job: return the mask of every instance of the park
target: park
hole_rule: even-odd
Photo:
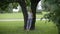
[[[1,0],[0,3],[0,34],[60,34],[60,11],[59,13],[60,9],[59,0],[55,1],[57,0],[32,0],[34,1],[30,0],[9,0],[11,1],[7,0]],[[28,18],[28,14],[27,11],[28,13],[31,9],[32,11],[33,16],[32,20],[32,24],[30,30],[31,31],[26,31],[26,26]],[[38,7],[37,6],[40,1],[41,1],[41,4],[42,10],[37,10]],[[17,9],[18,4],[20,6],[19,11],[15,12],[17,11],[13,12],[13,9]]]

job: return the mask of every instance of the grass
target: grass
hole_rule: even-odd
[[[0,19],[9,18],[23,18],[23,14],[21,13],[2,13],[4,14],[0,14]],[[37,13],[36,16],[36,18],[40,18],[44,16],[45,13],[46,15],[46,12],[41,13],[43,14],[38,13],[40,14]]]
[[[36,18],[41,18],[46,14],[49,12],[42,12],[42,14],[38,13],[36,13]]]
[[[21,13],[2,13],[4,14],[0,14],[0,19],[1,19],[4,18],[2,19],[7,18],[23,18],[23,14]]]
[[[58,34],[58,31],[56,25],[52,22],[46,22],[45,24],[45,21],[39,21],[41,20],[35,22],[37,23],[34,25],[36,25],[36,29],[32,31],[27,32],[27,31],[23,29],[23,25],[24,25],[23,21],[0,21],[0,34]],[[0,14],[0,19],[9,18],[23,18],[23,17],[22,13],[3,13],[5,14]],[[44,16],[45,13],[46,15],[46,12],[43,12],[43,14],[38,14],[37,12],[36,17],[39,18],[40,18]]]
[[[48,23],[47,21],[45,24],[45,21],[37,21],[36,24],[36,29],[32,31],[27,32],[26,30],[23,30],[23,25],[24,25],[23,21],[9,21],[11,22],[7,21],[3,21],[5,22],[0,21],[0,34],[58,34],[57,28],[55,24],[51,22]]]

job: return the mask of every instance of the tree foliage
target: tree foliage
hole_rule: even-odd
[[[49,11],[47,18],[48,18],[54,22],[54,24],[55,22],[57,26],[60,31],[60,0],[42,0],[42,8],[46,10],[47,11]],[[60,32],[58,33],[60,34]]]
[[[9,4],[6,2],[0,2],[0,8],[3,10],[5,10],[5,7],[6,9]]]
[[[26,4],[27,6],[31,6],[31,4],[30,0],[26,0]]]
[[[1,1],[0,2],[0,12],[1,12],[5,11],[6,12],[11,12],[10,8],[12,8],[13,10],[13,8],[17,9],[18,3],[13,1],[13,0],[8,1],[10,0],[3,0]],[[8,5],[12,4],[11,5],[11,6]],[[3,11],[1,11],[1,10],[2,10]]]
[[[57,0],[42,0],[42,8],[43,8],[47,11],[49,11],[50,19],[52,19],[52,21],[57,22],[58,22],[58,19],[60,19],[60,14],[59,16],[60,12],[60,6],[59,2],[60,0],[55,1]]]

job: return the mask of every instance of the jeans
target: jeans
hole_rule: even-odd
[[[27,25],[26,29],[30,29],[31,28],[32,20],[33,19],[28,19],[27,21]]]

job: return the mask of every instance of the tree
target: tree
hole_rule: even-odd
[[[23,14],[24,18],[24,29],[26,30],[27,23],[28,15],[26,5],[25,0],[19,0],[19,3],[22,9]]]
[[[56,25],[58,29],[58,33],[60,34],[60,0],[42,0],[42,7],[46,10],[44,11],[49,11],[48,16],[47,14],[47,19],[48,17],[50,21],[51,19],[55,24],[56,22]]]
[[[32,18],[33,22],[32,20],[32,25],[30,29],[33,30],[35,29],[35,25],[36,19],[36,11],[37,5],[40,0],[30,0],[31,4],[31,8],[33,15],[33,20]]]
[[[31,6],[31,9],[33,14],[33,21],[32,21],[32,25],[30,29],[33,30],[35,29],[35,22],[36,22],[36,8],[39,1],[41,0],[33,0],[33,1],[31,0],[29,1],[29,0],[26,0],[26,3],[25,3],[25,1],[21,0],[22,2],[20,2],[20,4],[22,8],[23,14],[24,15],[24,21],[25,23],[24,23],[24,29],[26,29],[26,24],[27,24],[27,17],[28,17],[26,6],[28,5],[28,6]],[[27,3],[27,4],[26,4]],[[23,6],[24,5],[24,6]]]
[[[32,30],[36,29],[35,28],[36,16],[36,9],[37,5],[40,0],[32,0],[34,1],[30,0],[2,0],[0,1],[1,5],[0,5],[3,10],[7,7],[9,3],[18,2],[20,5],[21,6],[24,18],[24,29],[26,29],[27,18],[28,16],[26,6],[31,4],[31,8],[33,15],[33,19],[31,29]],[[5,8],[2,6],[6,5],[6,7]],[[26,3],[27,1],[27,5]],[[31,2],[31,3],[30,4],[30,2]],[[3,4],[2,5],[2,3],[3,3]]]

